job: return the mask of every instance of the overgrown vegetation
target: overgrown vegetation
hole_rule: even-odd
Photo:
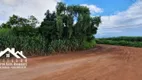
[[[6,29],[2,28],[1,30],[0,28],[0,49],[2,50],[8,47],[12,48],[16,48],[17,50],[21,50],[27,53],[25,54],[30,56],[35,55],[46,55],[44,54],[40,54],[38,53],[43,53],[45,49],[45,42],[44,37],[43,39],[41,35],[40,35],[29,37],[31,36],[16,36],[11,29]]]
[[[81,6],[76,5],[66,6],[66,4],[59,2],[56,8],[56,11],[51,13],[48,9],[46,13],[45,12],[45,17],[43,21],[40,26],[37,27],[38,21],[34,16],[30,16],[28,19],[20,17],[16,15],[11,16],[7,22],[2,24],[0,30],[0,49],[4,49],[8,47],[13,47],[17,49],[17,50],[21,50],[27,53],[26,55],[48,55],[43,53],[51,52],[49,53],[56,52],[61,52],[78,50],[91,48],[95,46],[96,44],[94,36],[97,32],[97,29],[99,25],[101,22],[101,18],[99,17],[92,17],[91,18],[89,9],[87,7]]]
[[[127,46],[138,47],[142,47],[142,37],[131,37],[124,36],[120,37],[116,37],[108,38],[104,38],[96,39],[97,43],[100,44],[107,44],[116,45]]]

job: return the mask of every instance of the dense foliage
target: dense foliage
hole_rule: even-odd
[[[96,39],[97,43],[102,44],[107,44],[116,45],[127,46],[138,47],[142,47],[142,37],[131,37],[124,36],[120,37],[116,37],[108,38],[104,38]]]
[[[45,45],[46,47],[45,43],[45,39],[43,38],[41,38],[43,37],[39,35],[30,37],[31,36],[16,36],[11,29],[6,29],[2,28],[1,30],[0,28],[0,49],[2,50],[8,47],[12,48],[16,48],[17,50],[21,50],[27,53],[24,54],[31,56],[34,55],[46,55],[44,54],[43,53],[45,49]]]
[[[66,6],[66,4],[60,2],[60,3],[57,4],[56,11],[51,13],[48,9],[46,13],[45,12],[45,17],[43,21],[39,27],[36,26],[38,23],[37,19],[33,16],[30,16],[28,19],[20,17],[16,15],[14,15],[7,21],[9,22],[4,23],[1,25],[0,34],[0,48],[2,49],[8,47],[14,47],[19,50],[23,50],[29,53],[33,52],[36,53],[41,52],[39,53],[46,52],[61,52],[78,50],[82,49],[86,49],[94,47],[96,43],[95,42],[94,34],[98,33],[97,32],[97,29],[101,21],[100,17],[92,17],[91,18],[89,9],[87,7],[81,6],[76,5]]]
[[[44,20],[41,24],[40,31],[43,36],[50,41],[52,40],[63,39],[72,39],[76,38],[84,40],[87,39],[85,40],[90,40],[95,37],[92,35],[96,34],[97,28],[99,26],[100,22],[101,22],[100,17],[92,17],[90,16],[90,12],[88,8],[83,6],[75,6],[77,5],[70,6],[66,6],[66,5],[62,3],[58,3],[56,10],[56,14],[55,12],[51,13],[50,13],[49,9],[45,14],[45,16],[46,16]],[[76,23],[73,22],[77,21],[76,22]]]

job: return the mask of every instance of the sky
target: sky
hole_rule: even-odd
[[[142,9],[142,0],[0,0],[0,24],[7,21],[9,17],[10,16],[14,14],[18,15],[22,17],[27,17],[31,15],[32,15],[36,16],[39,21],[42,21],[45,16],[44,15],[44,14],[48,8],[50,11],[54,11],[56,6],[57,2],[61,2],[61,1],[67,4],[68,5],[72,5],[74,4],[88,7],[90,9],[91,15],[92,16],[101,16],[102,22],[99,27],[98,29],[98,33],[94,36],[101,38],[99,37],[107,37],[126,36],[142,36]]]

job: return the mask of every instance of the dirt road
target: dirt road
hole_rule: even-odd
[[[66,54],[60,54],[51,56],[43,57],[29,58],[28,61],[28,68],[26,69],[8,69],[6,70],[0,69],[0,80],[142,80],[142,48],[124,47],[120,46],[102,45],[97,45],[97,47],[92,49],[83,51],[73,52]]]

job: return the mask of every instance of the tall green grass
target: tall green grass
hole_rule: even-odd
[[[101,38],[96,40],[97,43],[100,44],[107,44],[116,45],[127,46],[138,47],[142,47],[142,37],[128,37],[122,36],[124,37],[119,37],[105,38]]]
[[[62,52],[73,51],[82,49],[86,49],[93,48],[96,44],[95,40],[87,41],[83,41],[76,39],[71,39],[69,40],[55,40],[50,43],[48,49],[49,52]]]
[[[65,39],[53,40],[50,42],[40,35],[41,34],[37,35],[28,36],[22,35],[19,36],[15,35],[15,34],[12,29],[9,29],[4,28],[0,29],[0,49],[2,50],[8,47],[11,48],[15,48],[16,50],[20,50],[24,51],[24,54],[28,56],[41,55],[48,55],[55,52],[63,52],[79,50],[91,48],[95,46],[96,44],[95,40],[94,39],[87,41],[88,40],[83,40],[83,41],[80,39]]]
[[[43,37],[39,35],[31,37],[27,36],[15,36],[12,32],[12,30],[8,29],[0,29],[0,49],[2,50],[8,47],[11,48],[17,48],[15,49],[24,51],[25,54],[29,56],[34,55],[44,55],[42,54],[40,53],[44,53],[46,47],[45,42],[46,41],[42,38]]]

